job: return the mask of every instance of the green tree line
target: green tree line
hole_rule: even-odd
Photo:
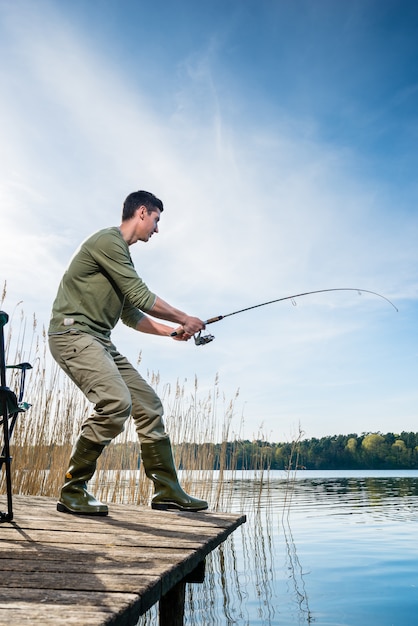
[[[217,444],[204,444],[209,452],[206,458],[210,458],[214,470],[222,466],[228,469],[274,469],[281,470],[308,469],[312,470],[329,469],[418,469],[418,432],[401,432],[400,434],[388,433],[369,433],[327,436],[302,440],[291,443],[273,443],[259,440],[253,441],[248,440],[228,442]],[[182,457],[189,458],[189,454],[184,454],[187,448],[195,448],[191,452],[194,458],[199,458],[199,444],[182,444]]]

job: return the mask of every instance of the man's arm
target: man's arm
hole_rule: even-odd
[[[172,306],[157,296],[152,308],[148,310],[149,315],[175,323],[182,325],[180,331],[176,329],[179,334],[184,334],[184,339],[187,339],[196,333],[205,328],[205,325],[203,321],[196,317],[190,316],[178,309]]]
[[[183,327],[174,328],[161,323],[145,315],[144,315],[136,325],[136,330],[144,333],[162,336],[171,336],[172,332],[176,331],[180,334],[175,338],[182,340],[186,340],[186,337],[183,332]]]

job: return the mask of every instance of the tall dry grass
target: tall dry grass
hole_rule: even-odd
[[[93,408],[84,396],[55,364],[49,354],[45,329],[39,329],[36,316],[29,322],[17,304],[5,329],[6,362],[10,365],[29,361],[34,368],[27,372],[25,400],[33,405],[28,411],[19,415],[11,441],[13,493],[57,497],[63,481],[74,441],[79,433],[81,424]],[[201,392],[196,378],[190,388],[186,383],[162,384],[158,374],[147,372],[147,378],[162,399],[165,407],[165,423],[173,445],[176,466],[184,468],[181,472],[181,481],[184,488],[195,495],[207,499],[212,509],[227,508],[233,496],[233,477],[238,472],[233,458],[227,471],[227,442],[238,437],[231,432],[238,392],[232,400],[227,400],[221,391],[218,375],[214,379],[213,388],[208,392]],[[91,483],[92,489],[97,497],[108,502],[122,502],[148,504],[152,495],[152,486],[139,462],[139,445],[132,444],[137,440],[132,420],[128,420],[124,431],[105,450],[99,459],[97,471]],[[8,386],[16,392],[19,386],[20,370],[8,369]],[[220,470],[214,473],[214,443],[221,441]],[[3,474],[0,483],[0,494],[5,491]],[[184,443],[195,443],[199,446],[185,446]],[[264,460],[260,458],[260,468]]]

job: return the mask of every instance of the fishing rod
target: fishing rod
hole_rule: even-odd
[[[290,299],[295,306],[297,305],[293,301],[297,298],[320,293],[340,291],[356,291],[360,296],[363,293],[367,293],[381,298],[387,302],[398,312],[398,308],[388,298],[381,294],[367,289],[351,288],[331,288],[327,289],[323,289],[305,292],[279,298],[251,306],[223,315],[216,316],[208,319],[203,323],[206,325],[214,323],[231,316],[239,314],[250,310]],[[196,346],[197,345],[204,345],[212,341],[215,337],[211,334],[205,335],[201,335],[201,331],[194,336]],[[174,337],[182,333],[175,331],[170,335]]]

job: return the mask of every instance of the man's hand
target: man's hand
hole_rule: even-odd
[[[171,335],[177,340],[186,341],[188,340],[198,332],[205,328],[205,324],[198,318],[188,316],[184,325],[177,327]]]
[[[205,325],[203,321],[196,317],[187,316],[186,321],[182,324],[183,328],[185,334],[189,336],[189,338],[199,331],[204,329]]]

